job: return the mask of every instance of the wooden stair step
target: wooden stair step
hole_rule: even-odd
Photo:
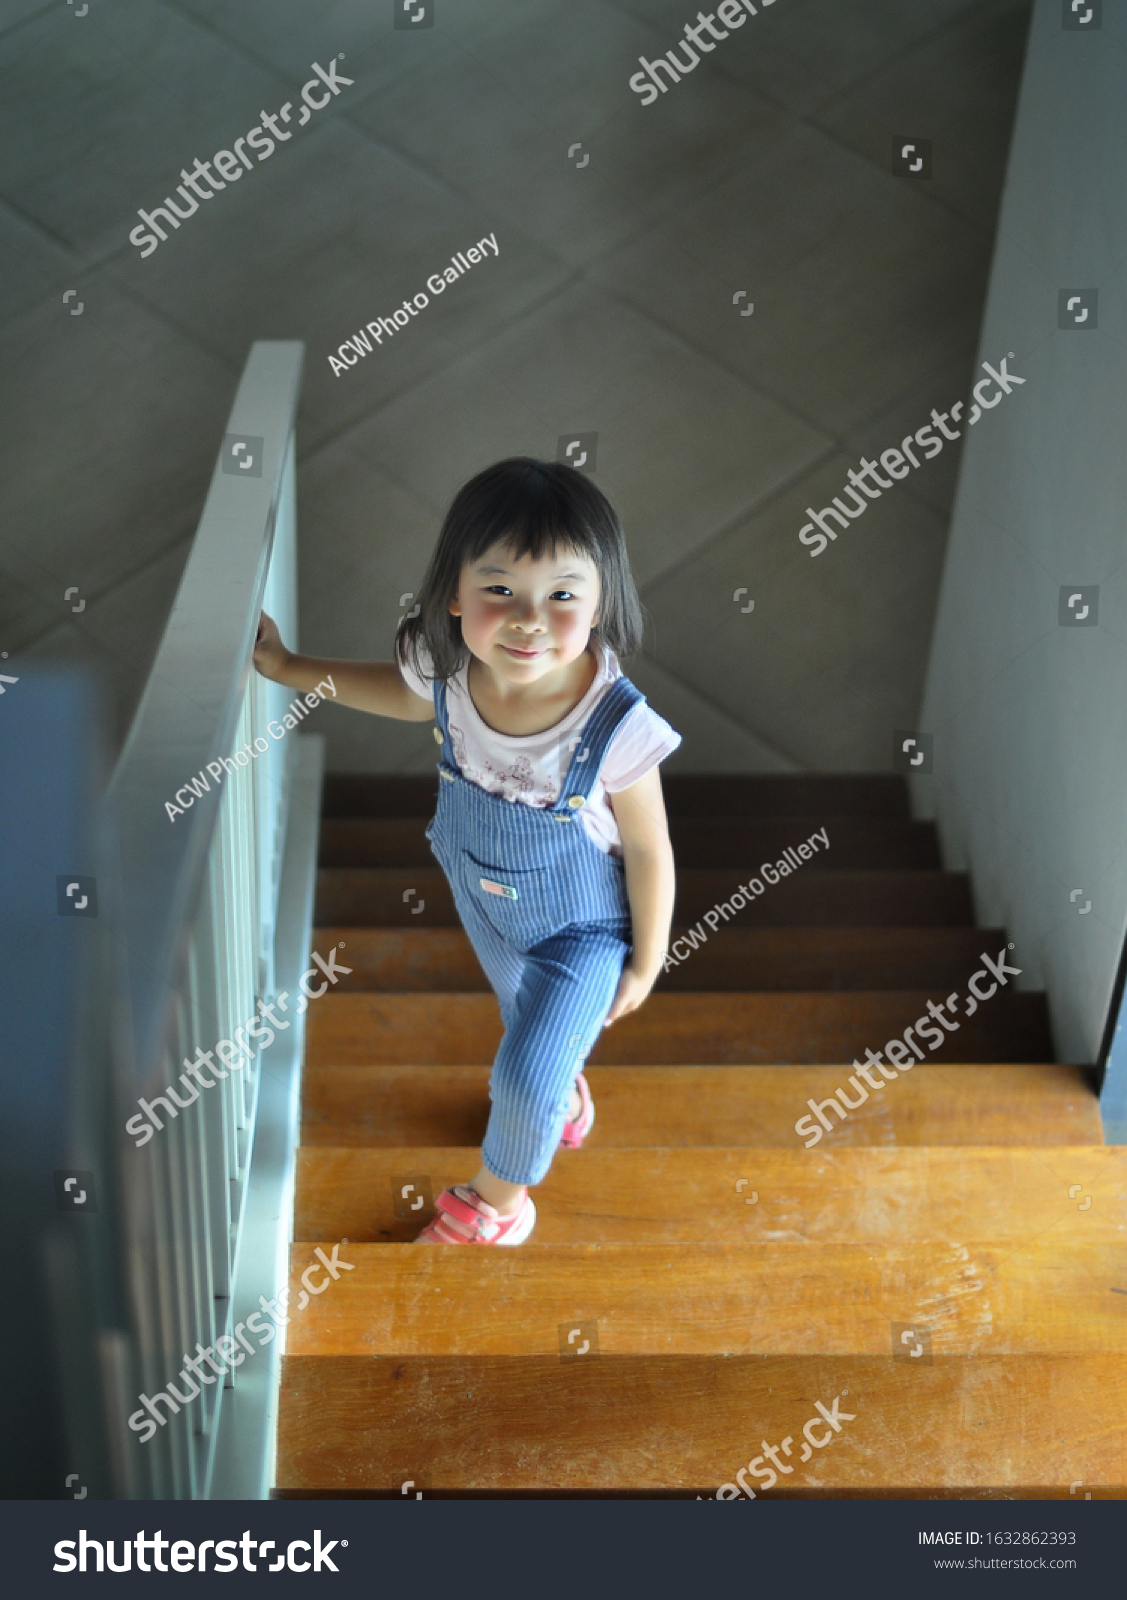
[[[964,927],[882,928],[761,928],[725,926],[657,979],[657,990],[753,991],[917,989],[931,984],[949,993],[951,986],[965,991],[967,977],[980,965],[980,951],[998,951],[1005,938],[1003,930]],[[339,980],[338,992],[360,991],[390,993],[419,991],[488,992],[489,985],[466,934],[459,928],[419,927],[387,928],[325,927],[315,931],[314,947],[322,951],[344,944],[352,974]],[[676,944],[685,931],[675,927],[671,943]]]
[[[758,1497],[771,1500],[823,1501],[828,1500],[867,1501],[892,1499],[939,1501],[1009,1502],[1015,1499],[1075,1502],[1076,1489],[1059,1484],[977,1485],[967,1488],[915,1483],[860,1488],[847,1484],[827,1484],[819,1471],[813,1487],[808,1479],[793,1488],[776,1488]],[[577,1488],[566,1486],[547,1488],[427,1488],[421,1499],[485,1501],[502,1500],[666,1500],[712,1499],[719,1491],[716,1485],[682,1487],[675,1489],[655,1485],[647,1488]],[[343,1500],[403,1500],[404,1484],[396,1483],[386,1488],[341,1488],[333,1491],[332,1498]],[[272,1488],[271,1500],[319,1500],[327,1497],[323,1488]],[[1098,1482],[1096,1500],[1127,1499],[1127,1484],[1109,1484]],[[726,1498],[732,1498],[729,1485],[724,1485]]]
[[[287,1355],[279,1411],[277,1479],[281,1492],[383,1492],[398,1500],[408,1478],[434,1491],[551,1492],[676,1490],[709,1496],[762,1456],[762,1441],[778,1447],[790,1437],[793,1473],[767,1492],[767,1498],[856,1492],[888,1497],[933,1493],[986,1498],[1069,1498],[1069,1482],[1080,1478],[1094,1499],[1122,1494],[1127,1481],[1127,1365],[1120,1354],[935,1357],[928,1366],[893,1360],[888,1331],[883,1355],[733,1356],[707,1362],[676,1356],[561,1360],[559,1355],[419,1358]],[[839,1434],[802,1464],[803,1425],[838,1400]],[[744,1481],[760,1494],[765,1480],[744,1473]],[[817,1439],[830,1432],[828,1424],[812,1430]]]
[[[770,926],[972,926],[974,919],[967,875],[923,870],[841,871],[826,869],[793,873],[736,912],[727,925]],[[315,921],[320,925],[386,926],[459,926],[448,882],[438,866],[405,868],[321,868],[317,875]],[[681,926],[694,924],[736,892],[741,879],[734,869],[687,869],[679,872],[674,919]]]
[[[1084,1069],[1065,1065],[958,1065],[948,1068],[924,1064],[896,1082],[887,1098],[871,1098],[838,1124],[816,1149],[862,1146],[1077,1146],[1103,1143],[1099,1104]],[[822,1103],[846,1077],[842,1066],[791,1066],[784,1067],[596,1066],[585,1069],[598,1110],[589,1143],[592,1149],[648,1146],[796,1148],[794,1125],[812,1098]],[[480,1147],[487,1123],[489,1066],[407,1066],[307,1066],[304,1081],[302,1141],[305,1146]]]
[[[863,774],[784,774],[684,775],[663,773],[663,788],[670,817],[730,815],[739,817],[840,816],[910,818],[909,788],[903,775],[885,773]]]
[[[361,927],[345,925],[315,927],[313,947],[322,952],[338,945],[344,946],[338,960],[350,966],[350,974],[339,978],[336,992],[489,992],[489,984],[462,927],[415,926],[405,927]]]
[[[774,1241],[869,1242],[876,1246],[958,1238],[972,1217],[975,1233],[993,1240],[1127,1241],[1127,1147],[826,1149],[811,1150],[593,1148],[561,1153],[535,1194],[539,1221],[525,1249],[568,1243],[763,1242]],[[294,1235],[297,1241],[410,1242],[435,1213],[430,1202],[406,1217],[406,1207],[470,1177],[480,1163],[477,1149],[425,1148],[305,1148],[298,1151]]]
[[[655,993],[644,1006],[602,1032],[590,1059],[601,1064],[761,1064],[850,1062],[870,1047],[878,1052],[921,1017],[934,994],[921,990],[762,994],[728,993]],[[308,1013],[307,1062],[313,1065],[414,1064],[421,1061],[438,1065],[475,1064],[493,1059],[503,1033],[499,1009],[493,994],[440,993],[388,995],[361,993],[326,994]],[[1049,1062],[1053,1054],[1044,993],[1006,992],[1000,992],[959,1023],[959,1032],[947,1033],[937,1055],[940,1062]]]
[[[895,774],[836,774],[690,775],[662,774],[669,816],[841,816],[907,818],[911,815],[905,777]],[[432,816],[435,810],[438,782],[437,773],[423,777],[384,776],[361,774],[328,774],[325,779],[322,806],[324,818]]]
[[[767,818],[732,816],[670,818],[670,833],[678,869],[735,866],[754,871],[761,862],[775,862],[787,846],[794,849],[824,829],[828,847],[820,836],[807,865],[815,870],[902,869],[942,869],[935,824],[903,818],[827,817],[824,813],[816,816]],[[425,833],[426,817],[326,817],[321,826],[319,862],[322,867],[434,867],[434,858]]]
[[[341,817],[429,817],[435,814],[439,781],[436,767],[433,773],[421,776],[325,773],[321,805],[322,819]]]
[[[964,1227],[954,1239],[880,1244],[807,1241],[740,1244],[560,1244],[519,1251],[353,1243],[339,1249],[350,1269],[297,1313],[302,1273],[316,1261],[312,1241],[291,1246],[291,1294],[296,1308],[287,1330],[287,1352],[294,1356],[545,1356],[559,1353],[558,1326],[573,1321],[598,1324],[597,1345],[603,1358],[642,1359],[663,1354],[712,1362],[737,1354],[836,1355],[847,1371],[852,1358],[890,1357],[892,1322],[930,1330],[932,1356],[1127,1354],[1123,1238],[1078,1237],[1083,1228],[1052,1229],[1043,1236],[991,1241]]]

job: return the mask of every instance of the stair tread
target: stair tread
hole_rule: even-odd
[[[712,776],[681,775],[662,774],[666,804],[670,817],[698,815],[816,816],[843,815],[908,817],[910,809],[905,777],[895,774],[723,774]],[[327,774],[323,792],[324,817],[382,817],[431,816],[435,809],[438,781],[436,774],[416,777],[357,774]]]
[[[980,950],[998,949],[1005,938],[1003,930],[968,927],[859,927],[855,928],[722,926],[689,956],[682,956],[684,927],[674,926],[670,942],[681,959],[658,977],[656,990],[736,990],[744,992],[912,989],[926,985],[965,988],[967,978],[980,963]],[[352,974],[340,979],[338,992],[488,992],[489,984],[463,929],[440,927],[322,927],[315,930],[314,947],[322,951],[344,944]]]
[[[888,773],[709,774],[703,775],[663,773],[663,786],[670,817],[726,815],[757,816],[857,815],[867,817],[909,817],[910,807],[908,787],[904,776]]]
[[[1123,1239],[1080,1238],[1054,1231],[1022,1241],[983,1239],[963,1228],[957,1240],[883,1244],[806,1242],[545,1245],[535,1251],[350,1243],[339,1254],[352,1268],[328,1283],[308,1241],[291,1247],[291,1298],[296,1309],[303,1273],[312,1264],[327,1288],[292,1316],[287,1331],[288,1355],[507,1356],[559,1355],[561,1323],[597,1324],[597,1348],[602,1356],[766,1354],[889,1357],[891,1323],[929,1330],[933,1357],[1041,1352],[1063,1356],[1127,1352],[1127,1308],[1113,1288],[1124,1275]]]
[[[827,816],[823,813],[816,816],[774,817],[724,816],[670,817],[670,835],[678,868],[737,866],[746,862],[750,870],[763,861],[774,862],[787,846],[794,850],[814,837],[818,840],[805,864],[816,869],[942,868],[935,823],[903,817]],[[434,858],[426,835],[427,817],[348,817],[323,819],[318,863],[324,867],[381,867],[434,866]]]
[[[858,1145],[1048,1146],[1103,1143],[1098,1102],[1082,1068],[1056,1064],[961,1064],[948,1068],[925,1064],[893,1085],[895,1095],[879,1102],[871,1098],[826,1137],[819,1149]],[[640,1066],[592,1066],[585,1070],[599,1110],[590,1148],[652,1146],[795,1147],[794,1124],[811,1097],[821,1101],[833,1093],[845,1073],[841,1066]],[[435,1146],[480,1146],[488,1114],[489,1065],[419,1066],[312,1066],[305,1069],[302,1136],[304,1145]]]
[[[919,1366],[891,1359],[891,1338],[881,1356],[736,1356],[706,1360],[672,1356],[562,1361],[555,1352],[537,1357],[288,1357],[279,1410],[277,1483],[293,1491],[389,1491],[398,1499],[408,1478],[429,1490],[538,1491],[682,1490],[710,1495],[762,1454],[762,1443],[792,1438],[792,1471],[766,1497],[853,1489],[891,1496],[905,1492],[994,1497],[1069,1498],[1069,1481],[1080,1478],[1094,1499],[1120,1494],[1127,1483],[1127,1365],[1119,1355],[978,1355]],[[840,1397],[841,1431],[805,1465],[801,1460],[802,1426]],[[759,1493],[763,1480],[743,1478]]]
[[[825,926],[973,925],[974,918],[967,874],[924,869],[842,870],[827,868],[794,872],[736,913],[732,924],[754,926],[820,925]],[[448,883],[439,867],[414,866],[397,868],[355,867],[321,868],[317,873],[316,923],[373,926],[457,926],[458,921]],[[678,871],[675,921],[693,924],[731,896],[739,886],[740,872],[735,869],[690,868]],[[751,869],[742,871],[745,883]]]
[[[589,1148],[561,1154],[536,1192],[539,1219],[525,1250],[582,1239],[593,1243],[822,1241],[886,1243],[956,1237],[973,1216],[976,1235],[1023,1240],[1052,1231],[1057,1239],[1117,1238],[1127,1244],[1127,1148],[1066,1146],[1049,1150],[1012,1148],[819,1148],[815,1150],[750,1150],[739,1148]],[[414,1182],[413,1201],[467,1179],[480,1164],[477,1148],[322,1148],[299,1149],[293,1235],[299,1241],[348,1238],[352,1243],[409,1242],[435,1213],[430,1203],[404,1218],[403,1185]],[[1083,1194],[1068,1195],[1077,1183]]]
[[[754,993],[712,992],[654,993],[644,1006],[602,1033],[590,1059],[606,1064],[726,1062],[739,1064],[824,1063],[850,1061],[868,1045],[877,1051],[923,1015],[934,992],[909,990]],[[308,1011],[307,1062],[318,1065],[386,1064],[428,1061],[437,1064],[472,1064],[493,1058],[503,1035],[499,1009],[493,994],[457,993],[396,994],[332,993]],[[972,1060],[1052,1061],[1045,995],[1006,990],[961,1020],[958,1033],[948,1033],[937,1054],[943,1063]]]

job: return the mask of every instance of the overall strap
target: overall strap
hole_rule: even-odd
[[[449,729],[447,705],[447,687],[445,681],[436,678],[433,687],[436,723],[434,734],[437,743],[441,745],[439,772],[449,778],[459,772],[454,756]]]
[[[556,804],[550,809],[557,817],[569,819],[589,799],[602,767],[609,746],[622,723],[645,698],[631,681],[622,676],[615,680],[596,706],[581,733],[573,738],[574,750]]]

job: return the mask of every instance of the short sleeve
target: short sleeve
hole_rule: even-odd
[[[681,736],[646,703],[642,701],[620,726],[608,749],[599,778],[607,792],[613,794],[629,787],[638,781],[652,768],[672,754],[682,742]]]
[[[397,660],[401,676],[407,685],[415,694],[433,704],[433,683],[398,653]],[[418,651],[420,666],[428,672],[433,670],[432,658],[425,645],[421,643]]]

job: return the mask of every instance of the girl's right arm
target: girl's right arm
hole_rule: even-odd
[[[338,702],[366,712],[393,718],[419,722],[434,719],[434,705],[409,688],[395,662],[359,662],[310,657],[293,653],[286,649],[274,620],[262,612],[254,653],[254,665],[263,676],[304,693],[309,693],[331,676]]]

